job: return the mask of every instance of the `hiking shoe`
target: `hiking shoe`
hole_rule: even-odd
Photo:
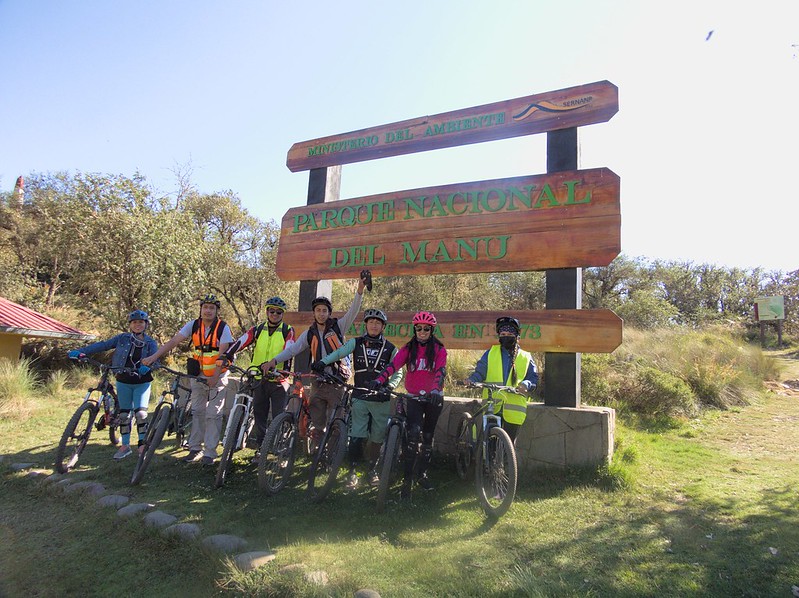
[[[418,486],[427,491],[433,490],[434,487],[429,479],[426,475],[422,475],[424,476],[419,477],[416,482]]]
[[[201,465],[206,466],[210,466],[214,465],[215,458],[207,456],[204,456],[200,459]]]
[[[132,453],[130,446],[123,446],[113,455],[113,459],[117,461],[121,460],[131,455]]]
[[[201,450],[191,450],[188,454],[181,460],[186,463],[193,463],[199,461],[201,458]]]
[[[378,475],[375,471],[371,471],[369,474],[369,485],[373,487],[375,487],[379,486],[380,480]]]
[[[359,480],[357,473],[351,472],[348,477],[346,484],[346,487],[350,490],[354,490],[358,486]]]

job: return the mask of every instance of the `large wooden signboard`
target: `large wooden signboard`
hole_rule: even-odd
[[[295,208],[288,211],[283,219],[276,268],[277,275],[284,280],[353,278],[364,268],[371,269],[376,276],[519,271],[607,265],[620,253],[620,178],[607,168],[448,185],[432,188],[410,190]]]
[[[554,310],[495,312],[436,312],[437,326],[435,333],[448,349],[486,349],[497,342],[495,320],[500,314],[515,317],[521,322],[520,344],[524,349],[534,352],[579,352],[610,353],[622,343],[622,321],[611,310],[599,309],[595,310]],[[399,348],[412,338],[413,330],[411,322],[414,312],[388,312],[389,322],[383,334]],[[296,328],[298,334],[306,330],[313,320],[313,312],[286,312],[283,320]],[[366,333],[359,317],[345,334],[349,339]]]
[[[293,172],[311,169],[499,139],[516,137],[608,121],[618,110],[618,88],[607,80],[588,84],[430,116],[426,116],[337,135],[296,143],[289,149],[286,166]]]

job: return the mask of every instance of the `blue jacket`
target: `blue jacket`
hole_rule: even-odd
[[[77,350],[82,353],[91,354],[115,349],[112,359],[111,367],[124,367],[132,348],[132,343],[133,333],[127,332],[115,336],[107,340],[94,343]],[[145,334],[144,339],[145,344],[142,350],[142,358],[152,355],[156,352],[158,346],[154,339]]]

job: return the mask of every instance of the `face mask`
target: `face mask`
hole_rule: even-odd
[[[509,351],[515,347],[516,343],[516,337],[510,336],[503,336],[499,338],[500,345],[504,348]]]

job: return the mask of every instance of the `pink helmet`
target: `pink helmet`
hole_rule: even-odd
[[[414,315],[412,322],[414,325],[421,324],[426,324],[435,327],[437,322],[436,318],[432,313],[425,311],[420,311]]]

